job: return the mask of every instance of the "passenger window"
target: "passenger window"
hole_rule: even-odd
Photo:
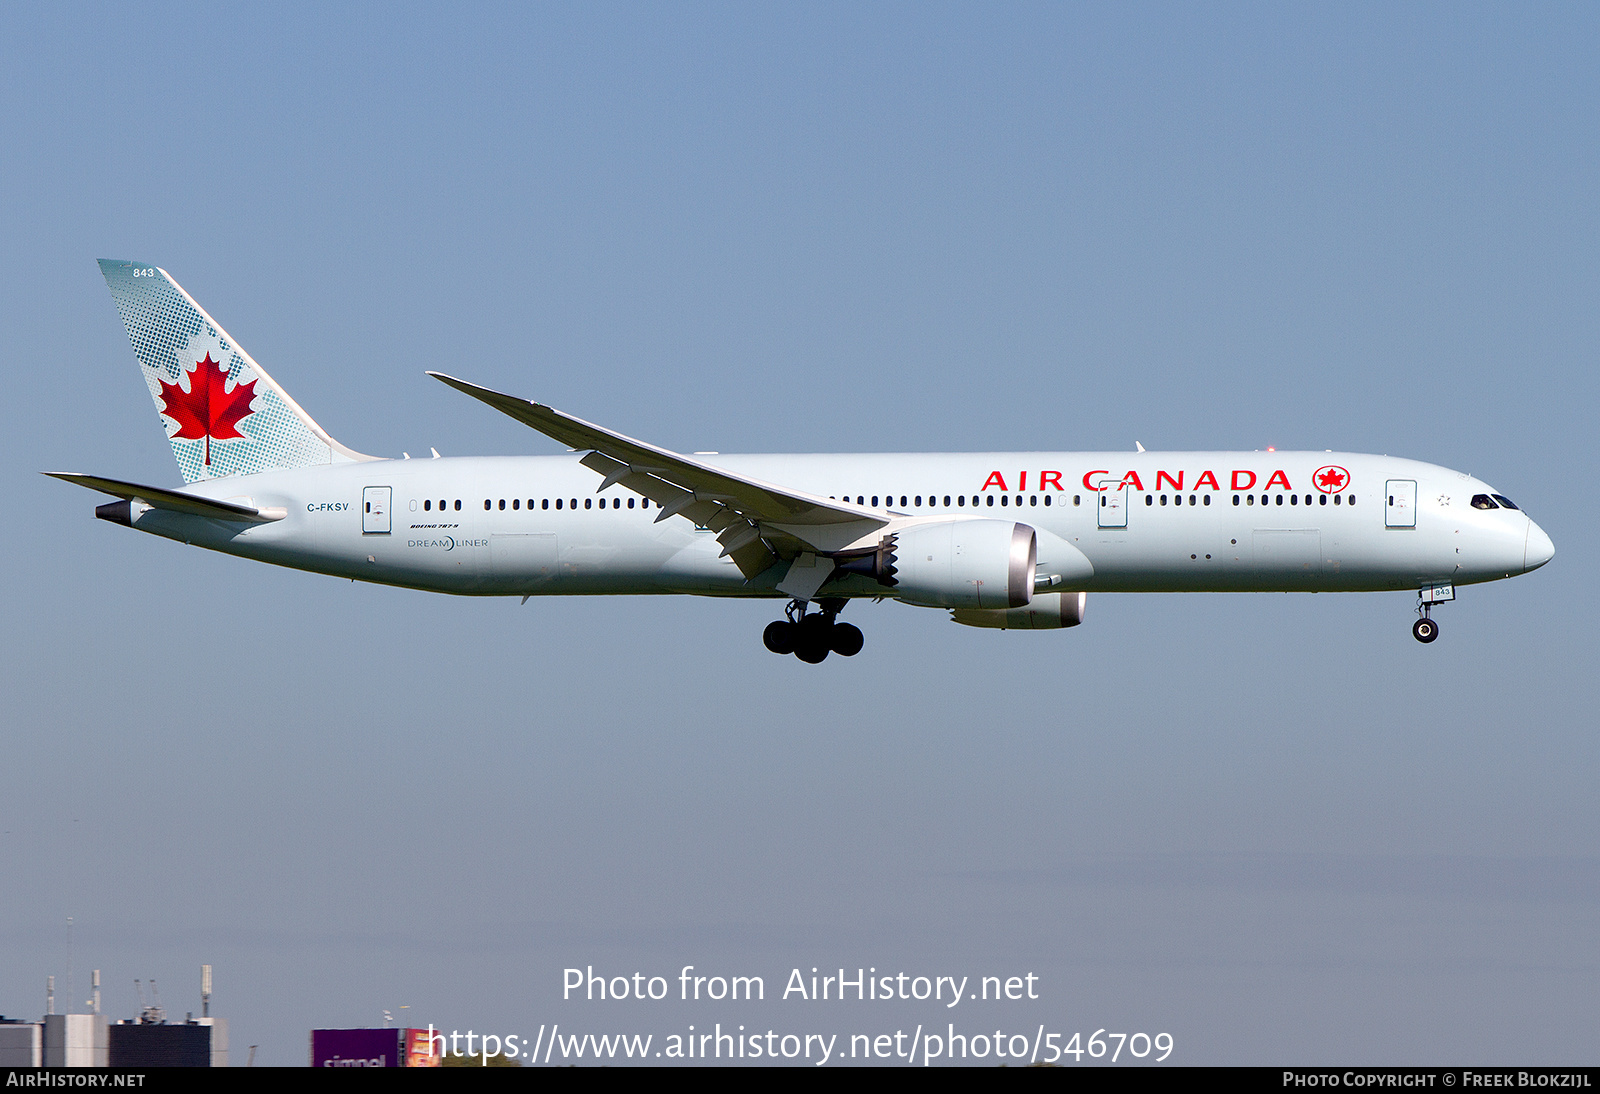
[[[587,497],[584,501],[584,509],[590,509],[592,505],[592,499]]]
[[[1298,504],[1298,495],[1290,495],[1290,502],[1293,506]],[[1280,504],[1281,502],[1281,495],[1280,497]]]
[[[1341,505],[1341,496],[1337,494],[1333,496],[1333,505]]]
[[[1073,505],[1076,507],[1080,506],[1081,496],[1076,494],[1073,497]]]
[[[1164,494],[1160,494],[1160,504],[1165,507],[1168,503],[1168,497]]]
[[[1252,494],[1245,496],[1245,501],[1247,506],[1253,506],[1255,503],[1255,496]]]
[[[560,511],[563,507],[563,499],[559,498],[555,500],[555,508]]]
[[[957,498],[957,506],[965,506],[965,496],[960,494]]]
[[[461,511],[462,507],[462,503],[461,499],[456,499],[454,502],[454,509],[457,511]]]
[[[1284,496],[1280,494],[1276,496],[1276,504],[1281,507],[1284,503]]]
[[[506,503],[505,499],[499,499],[498,508],[502,511],[506,509]]]
[[[423,507],[425,511],[431,511],[431,499],[425,499]]]
[[[541,509],[548,510],[550,506],[550,500],[547,498],[541,500]]]
[[[1232,504],[1236,507],[1241,505],[1240,496],[1236,494],[1232,496]]]
[[[1504,507],[1508,509],[1520,511],[1518,506],[1502,495],[1496,494],[1491,496]]]
[[[871,501],[871,505],[873,508],[877,508],[879,504],[879,496],[872,496]]]
[[[1152,506],[1154,503],[1154,496],[1150,495],[1145,495],[1145,504],[1148,506]]]
[[[919,496],[915,496],[914,506],[921,507],[922,503],[922,496],[918,495]]]
[[[1052,496],[1047,493],[1044,497],[1044,504],[1048,507],[1052,505]]]
[[[900,502],[901,508],[903,509],[908,507],[907,497],[902,495]]]
[[[1008,497],[1005,495],[1001,495],[1000,500],[1000,504],[1005,507],[1008,503]],[[991,502],[992,505],[992,499]]]
[[[1189,495],[1189,504],[1191,507],[1197,504],[1196,495]],[[1209,504],[1209,495],[1207,498]]]
[[[1038,499],[1037,495],[1029,495],[1029,501],[1030,507],[1036,507],[1038,504]]]
[[[519,510],[521,504],[520,499],[512,499],[512,510]]]
[[[944,507],[948,508],[951,504],[951,496],[946,495],[943,499],[943,503]]]
[[[1354,505],[1356,500],[1354,495],[1349,495],[1346,500],[1345,505]]]
[[[631,509],[635,508],[635,501],[637,500],[631,497],[628,500],[628,508]]]
[[[988,495],[987,500],[988,506],[993,507],[995,503],[994,495]]]
[[[1324,505],[1324,506],[1328,504],[1328,495],[1322,494],[1320,498],[1319,504]]]

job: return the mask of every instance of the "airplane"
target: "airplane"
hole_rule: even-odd
[[[103,259],[99,262],[186,483],[176,489],[76,473],[46,473],[118,499],[95,508],[101,519],[211,550],[338,577],[434,592],[478,596],[682,594],[786,600],[785,615],[763,631],[767,649],[810,663],[861,652],[863,632],[837,618],[849,601],[868,598],[948,611],[954,622],[983,629],[1048,630],[1078,626],[1093,592],[1410,591],[1417,595],[1414,637],[1429,644],[1439,636],[1432,607],[1455,599],[1455,587],[1506,578],[1540,568],[1555,554],[1551,538],[1501,492],[1470,475],[1414,460],[1330,451],[1103,452],[745,455],[671,452],[540,404],[434,371],[428,374],[568,447],[559,455],[396,459],[363,455],[335,441],[163,269],[149,264]]]

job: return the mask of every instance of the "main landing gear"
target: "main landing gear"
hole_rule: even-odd
[[[863,647],[864,640],[861,630],[850,624],[837,622],[836,617],[845,604],[844,598],[826,598],[818,601],[819,613],[807,614],[807,602],[793,599],[786,608],[787,621],[774,621],[765,628],[763,639],[767,649],[780,655],[793,653],[799,660],[813,664],[821,663],[831,651],[847,657],[856,655]]]

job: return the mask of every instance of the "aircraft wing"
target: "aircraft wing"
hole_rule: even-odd
[[[138,500],[156,508],[216,519],[247,523],[265,523],[281,519],[285,515],[283,510],[261,509],[232,502],[209,499],[169,489],[80,474],[47,472],[43,474],[129,501]]]
[[[780,486],[714,466],[702,460],[642,442],[538,403],[487,389],[436,371],[427,374],[576,450],[591,450],[580,462],[603,476],[600,491],[615,483],[640,494],[661,506],[657,521],[680,515],[718,532],[724,555],[730,555],[747,578],[762,572],[780,558],[792,558],[803,552],[837,551],[888,524],[892,518],[887,513]]]

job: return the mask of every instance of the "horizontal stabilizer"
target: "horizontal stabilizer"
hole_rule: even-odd
[[[282,509],[263,509],[231,502],[214,500],[168,489],[73,473],[44,473],[50,476],[128,501],[140,501],[155,508],[228,521],[251,523],[265,523],[281,519],[287,514]]]

